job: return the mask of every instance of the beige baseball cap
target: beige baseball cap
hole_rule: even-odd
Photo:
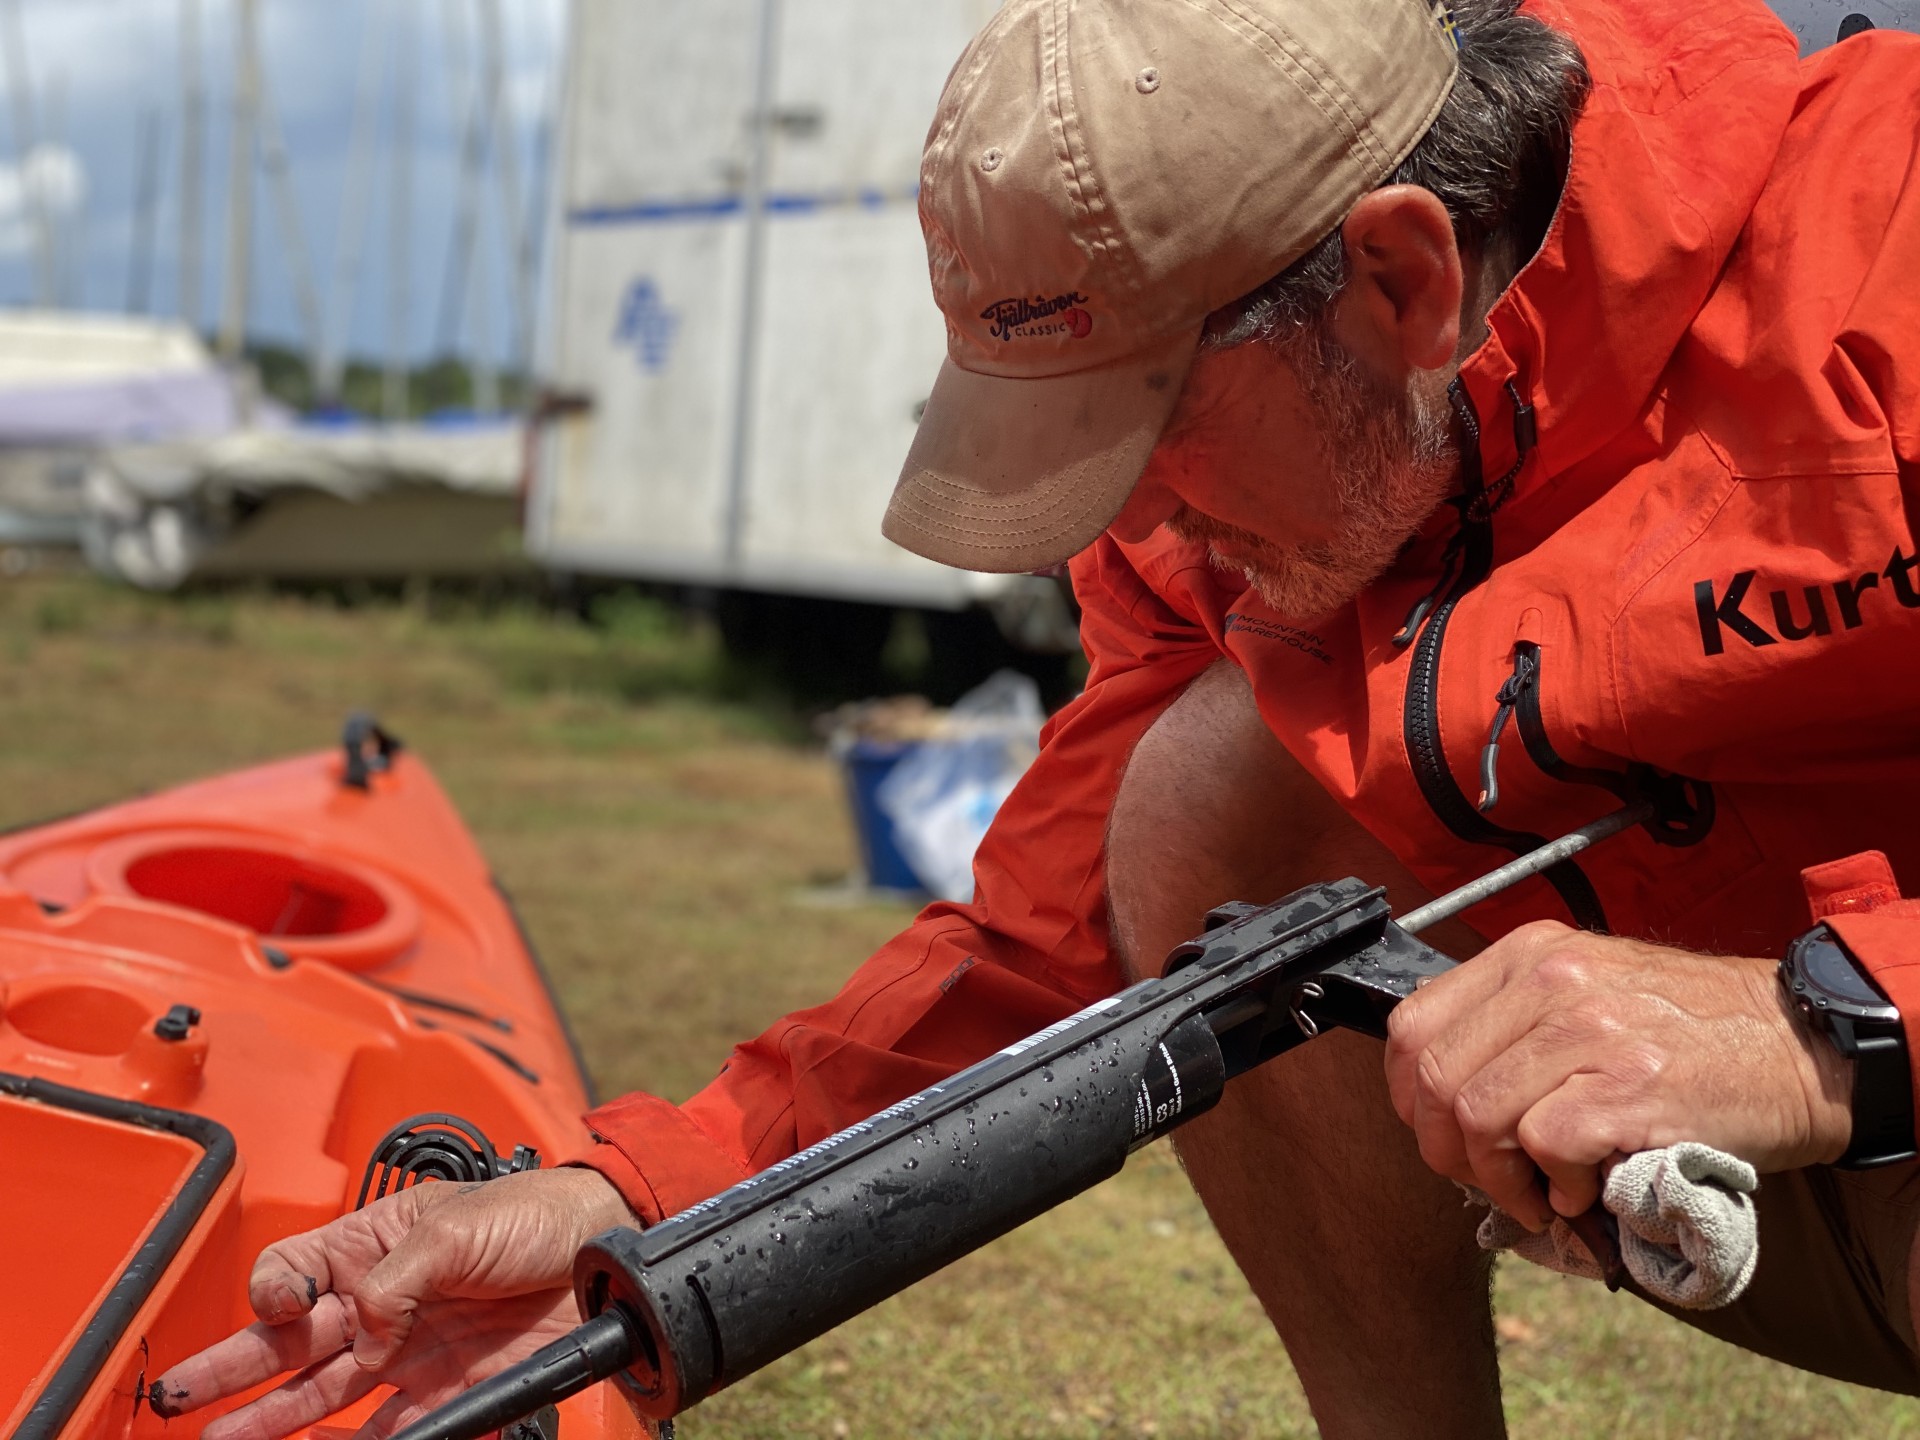
[[[1385,180],[1426,131],[1453,84],[1458,56],[1449,12],[1429,0],[1009,0],[959,60],[944,90],[923,154],[919,204],[935,296],[947,320],[948,349],[882,527],[901,546],[943,563],[981,571],[1018,572],[1054,566],[1090,544],[1120,512],[1174,406],[1209,313],[1264,284],[1338,224],[1359,197]]]

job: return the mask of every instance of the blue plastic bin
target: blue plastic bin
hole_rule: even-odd
[[[894,766],[923,743],[919,741],[882,741],[859,738],[834,745],[845,776],[862,859],[869,886],[882,889],[921,892],[925,887],[899,850],[892,822],[877,804],[876,791]]]

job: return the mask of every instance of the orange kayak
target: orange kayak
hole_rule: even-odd
[[[264,766],[0,837],[0,1146],[12,1172],[0,1192],[0,1433],[26,1440],[191,1439],[215,1410],[165,1423],[139,1401],[149,1376],[250,1321],[244,1283],[254,1257],[270,1241],[323,1223],[380,1191],[435,1178],[479,1178],[559,1157],[584,1145],[588,1085],[562,1020],[507,899],[426,765],[362,719],[343,748]],[[607,1386],[562,1405],[558,1429],[570,1440],[641,1436],[642,1429]],[[307,1433],[342,1440],[381,1402],[379,1392]]]

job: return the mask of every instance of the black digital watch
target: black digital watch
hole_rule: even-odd
[[[1793,941],[1780,965],[1779,980],[1789,1000],[1810,1026],[1842,1055],[1853,1060],[1852,1135],[1845,1153],[1835,1163],[1842,1168],[1866,1169],[1916,1158],[1914,1107],[1909,1054],[1898,1008],[1891,1004],[1839,938],[1823,922]]]

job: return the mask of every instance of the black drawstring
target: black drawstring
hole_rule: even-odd
[[[1459,559],[1465,547],[1465,528],[1460,526],[1450,537],[1443,553],[1441,571],[1436,581],[1415,604],[1404,619],[1402,627],[1392,636],[1392,643],[1397,647],[1403,647],[1410,643],[1427,616],[1454,579]]]
[[[1479,492],[1468,507],[1468,518],[1477,522],[1485,522],[1511,496],[1513,485],[1531,452],[1537,444],[1537,428],[1534,407],[1522,400],[1515,377],[1509,377],[1504,383],[1504,388],[1514,408],[1513,430],[1516,449],[1516,460],[1499,479]]]
[[[1537,653],[1529,648],[1516,651],[1514,668],[1496,693],[1497,707],[1488,738],[1481,753],[1481,789],[1476,808],[1482,814],[1490,812],[1499,801],[1497,769],[1500,740],[1525,690],[1533,683],[1538,667]]]
[[[1397,648],[1408,645],[1453,580],[1466,537],[1466,527],[1485,525],[1511,495],[1515,480],[1537,442],[1537,425],[1534,407],[1522,399],[1516,377],[1510,376],[1503,386],[1514,408],[1513,428],[1517,454],[1514,464],[1491,487],[1480,484],[1480,426],[1471,401],[1457,376],[1449,385],[1447,393],[1465,440],[1461,447],[1464,492],[1452,501],[1460,515],[1460,524],[1444,550],[1439,579],[1413,606],[1391,641]]]

